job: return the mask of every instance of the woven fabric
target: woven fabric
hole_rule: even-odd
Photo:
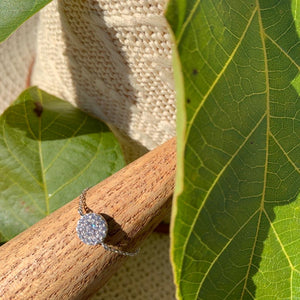
[[[113,1],[109,0],[89,1],[65,1],[53,2],[41,11],[38,36],[38,52],[34,70],[32,82],[47,91],[73,103],[110,124],[112,128],[118,136],[123,137],[122,141],[127,159],[132,160],[144,153],[146,149],[152,149],[175,135],[175,98],[172,74],[171,45],[166,21],[163,15],[165,0],[147,0]]]
[[[0,44],[0,113],[2,113],[9,105],[12,101],[16,99],[21,92],[25,89],[29,80],[28,76],[36,54],[36,48],[37,44],[36,41],[37,37],[36,33],[36,29],[38,22],[38,16],[34,16],[25,23],[12,35],[4,42]]]
[[[167,26],[163,13],[167,0],[128,0],[124,1],[114,0],[61,0],[51,2],[36,16],[23,24],[21,28],[0,46],[0,111],[4,110],[26,86],[30,67],[34,57],[34,65],[31,78],[31,84],[36,85],[48,92],[68,101],[108,123],[121,142],[126,158],[130,161],[169,139],[175,135],[175,97],[172,73],[171,44]],[[169,300],[175,297],[171,268],[169,260],[169,237],[153,234],[145,243],[140,254],[136,257],[129,258],[127,262],[97,294],[93,299],[139,300],[156,299]]]
[[[168,235],[153,233],[145,242],[142,246],[141,251],[138,256],[130,257],[126,262],[113,276],[104,287],[99,290],[90,300],[105,300],[109,299],[116,300],[171,300],[175,299],[175,287],[174,289],[171,267],[169,260],[169,239]]]

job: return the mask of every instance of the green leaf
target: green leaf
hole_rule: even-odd
[[[3,114],[0,118],[0,223],[0,241],[6,241],[16,235],[47,215],[76,197],[86,187],[92,186],[114,173],[125,165],[119,144],[114,136],[105,124],[87,115],[67,102],[61,100],[34,87],[23,92],[19,97]]]
[[[300,47],[298,32],[300,9],[298,1],[274,0],[228,0],[224,1],[194,0],[171,0],[168,8],[167,17],[174,33],[182,70],[182,74],[175,65],[177,82],[184,82],[184,94],[180,89],[177,97],[179,126],[178,131],[178,159],[177,182],[172,220],[172,257],[178,298],[186,299],[300,299],[300,200],[298,196],[300,184],[300,83],[299,79]],[[181,124],[186,119],[185,127]]]
[[[24,22],[32,16],[47,4],[51,2],[51,0],[0,0],[0,43],[4,40],[11,34]]]

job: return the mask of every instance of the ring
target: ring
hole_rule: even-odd
[[[104,217],[100,214],[94,213],[91,209],[87,207],[86,202],[86,195],[89,188],[85,188],[81,193],[79,199],[79,203],[78,212],[81,216],[78,221],[76,229],[79,239],[84,243],[88,245],[95,245],[99,244],[103,246],[105,250],[107,250],[119,254],[127,256],[133,256],[139,252],[139,248],[136,252],[129,252],[123,251],[114,247],[107,245],[104,241],[108,233],[108,224]]]

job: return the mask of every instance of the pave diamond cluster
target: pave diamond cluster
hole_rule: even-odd
[[[108,230],[108,226],[106,220],[101,215],[94,213],[87,213],[89,214],[84,214],[79,220],[76,228],[78,236],[82,242],[86,244],[91,245],[101,244],[104,240],[107,234]]]
[[[104,241],[108,232],[108,225],[105,219],[102,215],[94,213],[86,204],[86,194],[89,189],[90,188],[86,188],[81,194],[79,198],[79,204],[78,211],[81,217],[78,222],[76,229],[79,239],[84,243],[88,245],[94,245],[101,244],[105,250],[113,252],[119,254],[128,256],[132,256],[136,255],[139,251],[133,252],[127,252],[108,245]]]

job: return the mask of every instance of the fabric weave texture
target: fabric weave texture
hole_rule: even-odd
[[[50,93],[67,100],[106,122],[110,125],[112,129],[121,140],[128,160],[132,160],[144,153],[148,149],[152,149],[175,135],[175,97],[172,70],[171,45],[169,32],[164,15],[165,0],[123,1],[112,1],[106,0],[72,1],[54,1],[41,11],[38,29],[37,54],[32,80],[32,84],[36,85]]]

